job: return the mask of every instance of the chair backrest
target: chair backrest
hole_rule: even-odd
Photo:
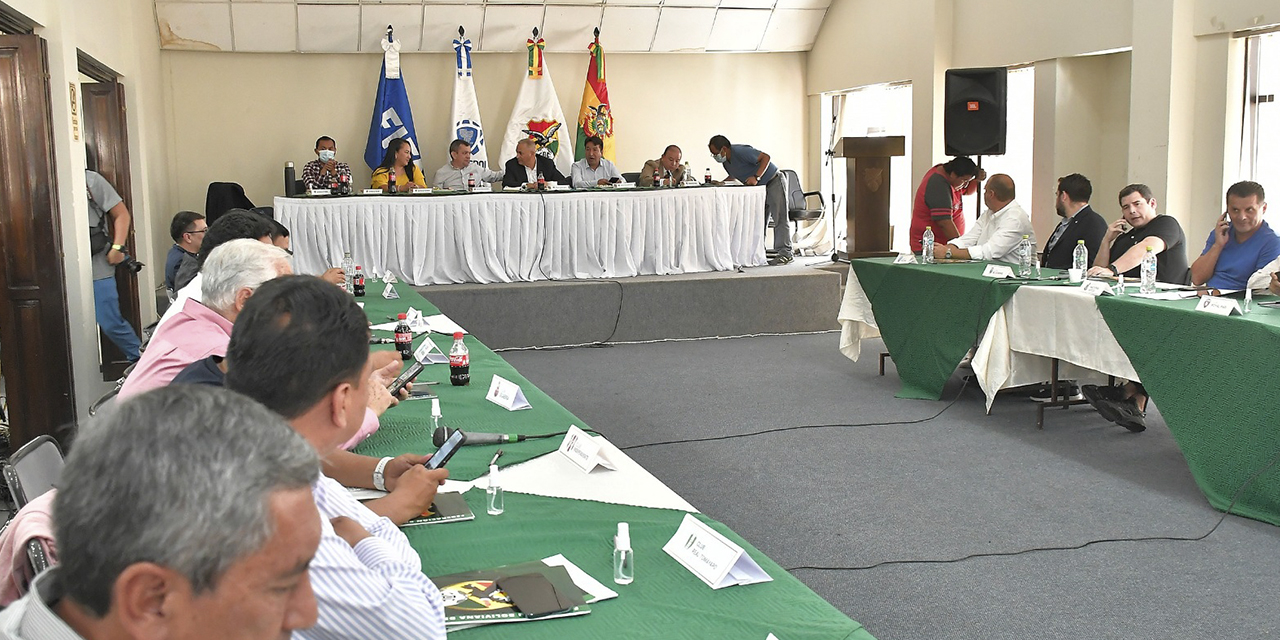
[[[641,175],[641,172],[622,172],[622,176],[623,180],[629,183],[636,183]]]
[[[786,182],[787,205],[789,211],[802,210],[806,209],[806,204],[803,187],[797,173],[793,170],[783,168],[782,173]]]
[[[21,508],[34,499],[53,489],[59,478],[63,467],[63,455],[57,443],[50,435],[40,435],[24,445],[10,457],[4,471],[10,493],[16,507]]]
[[[227,182],[211,182],[208,188],[206,198],[206,211],[205,216],[207,224],[211,225],[222,215],[229,210],[237,208],[246,209],[253,209],[254,205],[246,196],[241,185]]]

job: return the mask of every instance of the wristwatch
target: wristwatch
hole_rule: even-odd
[[[373,484],[376,489],[382,491],[386,491],[384,470],[387,465],[393,458],[391,457],[384,457],[378,463],[373,473]]]
[[[951,259],[952,257],[952,250],[949,244],[947,246],[945,254],[944,259]]]
[[[1115,266],[1114,264],[1109,264],[1108,268],[1114,276],[1118,276],[1119,275],[1118,270]]]
[[[112,244],[110,248],[115,251],[122,252],[124,247],[122,246],[124,245],[116,244]]]

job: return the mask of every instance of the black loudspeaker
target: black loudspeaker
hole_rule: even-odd
[[[1007,112],[1007,70],[1002,68],[947,69],[945,77],[944,135],[946,154],[951,156],[994,155],[1004,155],[1006,146]]]

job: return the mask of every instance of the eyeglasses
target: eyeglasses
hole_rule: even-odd
[[[208,228],[204,228],[204,229],[185,231],[182,233],[187,234],[201,234],[207,232]]]

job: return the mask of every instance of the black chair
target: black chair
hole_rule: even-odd
[[[48,435],[40,435],[23,446],[10,456],[2,469],[14,507],[20,509],[35,499],[54,489],[63,468],[63,455],[55,439]],[[46,547],[37,539],[27,541],[26,550],[33,576],[50,566]]]
[[[637,183],[640,176],[642,172],[623,172],[622,177],[625,182],[632,183]]]
[[[207,225],[212,225],[217,219],[231,209],[254,209],[254,205],[247,197],[242,186],[236,183],[224,182],[212,182],[208,188],[206,198],[206,210],[205,217]]]
[[[810,192],[804,192],[796,171],[790,170],[782,170],[786,185],[788,212],[788,216],[791,221],[804,221],[821,219],[825,213],[825,202],[820,192],[816,191]],[[809,209],[807,199],[816,195],[820,203],[818,209]]]

